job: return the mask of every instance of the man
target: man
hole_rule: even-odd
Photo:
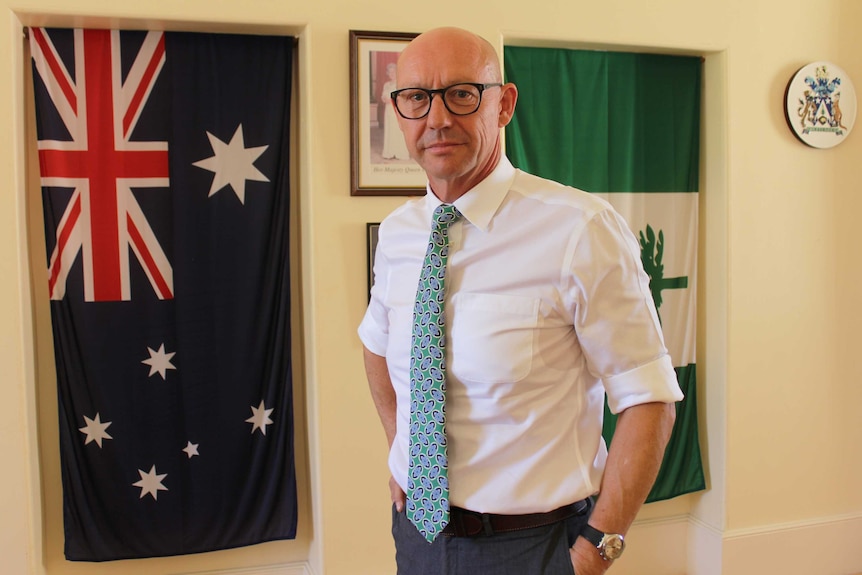
[[[609,204],[589,194],[515,170],[501,152],[501,129],[511,120],[517,99],[517,87],[503,83],[498,58],[490,43],[464,30],[442,27],[420,35],[407,46],[398,60],[398,89],[391,96],[410,154],[428,175],[427,195],[396,210],[381,223],[371,301],[359,330],[371,392],[389,443],[394,536],[399,574],[560,574],[595,575],[604,573],[624,548],[623,539],[655,480],[674,421],[674,402],[683,399],[664,343],[635,239]],[[441,448],[431,447],[443,464],[433,472],[445,476],[433,495],[416,502],[413,493],[428,481],[417,470],[417,414],[425,400],[411,394],[411,377],[422,379],[411,359],[427,341],[414,324],[414,301],[434,244],[428,247],[434,211],[454,205],[454,221],[441,233],[433,222],[437,239],[443,238],[441,329],[439,372],[445,382],[445,438]],[[612,410],[620,415],[609,454],[600,435],[605,391]],[[446,501],[430,522],[416,517],[416,510],[437,497]]]

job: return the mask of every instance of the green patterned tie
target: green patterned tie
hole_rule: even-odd
[[[410,462],[408,473],[407,516],[428,541],[432,542],[449,521],[448,461],[445,430],[445,318],[444,314],[445,278],[449,247],[448,229],[461,215],[453,205],[440,205],[435,209],[433,225],[417,291],[414,313],[410,369],[411,387],[410,436],[409,446]]]

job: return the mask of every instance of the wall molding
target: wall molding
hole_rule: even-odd
[[[683,514],[635,521],[626,536],[627,544],[625,555],[614,564],[613,575],[643,575],[660,573],[662,575],[687,575],[686,566],[688,543],[689,515]]]
[[[730,540],[749,537],[765,535],[776,534],[783,532],[816,528],[830,526],[836,526],[845,522],[851,523],[862,522],[862,512],[857,513],[843,514],[800,521],[779,523],[770,525],[747,528],[731,529],[726,531],[723,536],[725,540]]]
[[[294,563],[285,563],[266,566],[204,571],[186,572],[176,574],[178,575],[316,575],[308,562],[296,562]]]
[[[839,575],[862,574],[862,547],[859,543],[859,534],[862,530],[862,512],[804,521],[791,522],[758,527],[728,530],[724,535],[722,549],[722,573],[742,575],[768,573],[780,573],[784,575]]]
[[[814,519],[723,531],[719,528],[689,515],[679,515],[634,522],[628,534],[626,554],[614,566],[614,575],[759,575],[777,573],[784,575],[862,575],[862,547],[858,541],[862,526],[862,512]]]
[[[722,575],[723,534],[722,529],[691,515],[688,520],[688,528],[686,546],[687,575]]]

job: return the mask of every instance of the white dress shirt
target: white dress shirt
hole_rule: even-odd
[[[601,436],[605,392],[613,413],[646,402],[673,402],[683,399],[664,342],[636,241],[623,219],[602,198],[516,170],[504,156],[492,174],[453,203],[464,216],[450,227],[450,249],[446,281],[447,363],[446,431],[448,440],[450,504],[479,512],[516,514],[548,511],[597,493],[608,451]],[[434,211],[441,202],[428,188],[428,194],[397,209],[381,223],[370,303],[358,331],[367,350],[386,358],[397,401],[397,432],[389,456],[390,471],[403,489],[407,483],[410,386],[409,373],[413,305]]]

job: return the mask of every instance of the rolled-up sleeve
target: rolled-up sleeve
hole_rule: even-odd
[[[603,378],[603,382],[607,393],[609,407],[612,413],[618,413],[634,405],[652,402],[672,403],[683,399],[683,395],[678,385],[675,372],[669,355],[665,355],[647,364],[620,374]]]
[[[683,398],[663,336],[649,287],[649,279],[642,266],[637,241],[619,214],[609,208],[595,213],[576,239],[571,261],[576,304],[574,324],[590,372],[603,381],[611,411],[616,413],[634,405],[652,402],[675,402]]]
[[[380,356],[385,356],[387,352],[389,331],[388,326],[388,312],[383,303],[383,295],[387,289],[386,282],[388,275],[388,266],[385,256],[381,253],[379,245],[375,256],[373,273],[374,277],[370,300],[364,316],[358,328],[358,335],[364,346],[373,353]]]

